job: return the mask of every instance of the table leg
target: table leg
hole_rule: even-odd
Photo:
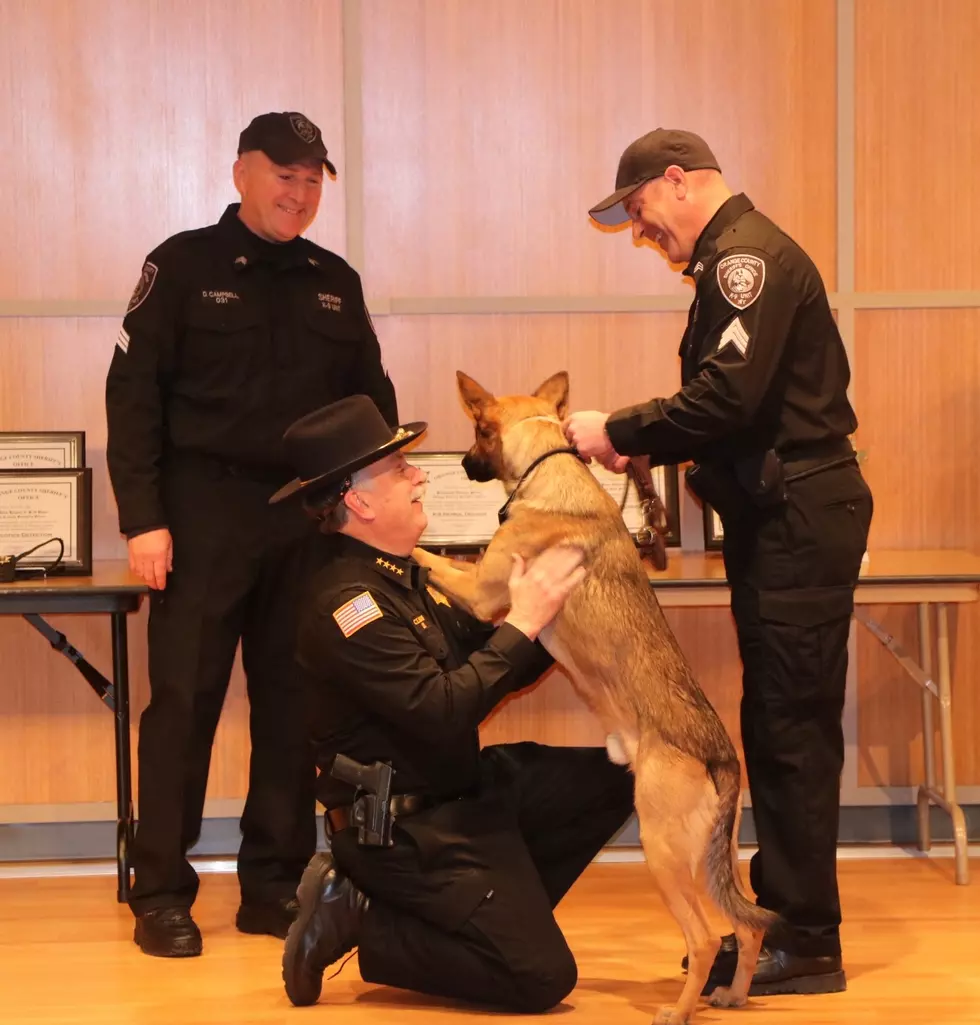
[[[969,880],[968,852],[965,816],[956,799],[955,768],[951,703],[951,679],[948,628],[948,606],[940,602],[937,606],[937,651],[939,676],[940,740],[943,770],[943,796],[947,810],[951,817],[954,836],[956,882],[964,886]]]
[[[932,710],[933,697],[928,689],[923,688],[921,695],[924,772],[924,784],[919,787],[917,795],[918,829],[918,845],[920,850],[928,852],[931,848],[930,815],[930,792],[935,791],[935,771],[934,728]],[[919,643],[919,655],[920,665],[926,676],[931,678],[933,671],[933,652],[931,632],[930,607],[926,602],[918,605]]]
[[[128,901],[130,890],[129,852],[133,833],[133,808],[131,782],[131,767],[127,623],[126,612],[116,612],[111,615],[113,661],[113,680],[115,696],[115,731],[117,802],[117,870],[118,874],[117,901],[124,904]]]

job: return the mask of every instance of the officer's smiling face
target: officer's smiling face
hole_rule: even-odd
[[[388,456],[367,468],[357,475],[352,491],[355,493],[348,502],[351,513],[359,519],[368,533],[359,533],[361,537],[376,547],[394,554],[408,556],[416,545],[427,524],[427,517],[423,507],[426,477],[425,472],[410,464],[402,453],[398,452]]]
[[[680,169],[668,168],[666,176],[651,180],[624,199],[624,208],[631,219],[634,240],[646,239],[661,249],[671,264],[683,264],[690,260],[699,232],[692,232],[684,202],[687,193],[684,172],[674,175],[670,172]]]
[[[234,182],[241,196],[240,218],[251,231],[270,242],[285,243],[302,234],[315,218],[321,195],[323,175],[322,167],[317,165],[297,165],[283,166],[275,164],[262,151],[252,151],[242,155],[234,164]]]

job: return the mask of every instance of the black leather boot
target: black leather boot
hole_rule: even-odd
[[[316,1003],[321,991],[323,974],[327,966],[337,961],[357,945],[362,921],[370,901],[336,868],[332,855],[328,851],[315,854],[304,872],[297,892],[299,911],[288,932],[283,955],[283,979],[289,1000],[298,1007]]]
[[[202,951],[202,936],[187,907],[165,907],[148,911],[136,917],[134,941],[145,954],[160,957],[184,957],[199,956]]]
[[[242,901],[236,916],[236,926],[239,931],[250,934],[263,934],[285,939],[290,926],[295,919],[298,912],[298,900],[294,897],[281,899],[276,901],[262,902]]]

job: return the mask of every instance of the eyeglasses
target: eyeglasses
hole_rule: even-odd
[[[352,476],[347,476],[342,483],[336,497],[338,501],[352,488]]]

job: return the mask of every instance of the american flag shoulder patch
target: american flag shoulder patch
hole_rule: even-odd
[[[347,602],[333,612],[333,617],[345,638],[349,638],[365,625],[384,615],[369,591],[364,592]]]

